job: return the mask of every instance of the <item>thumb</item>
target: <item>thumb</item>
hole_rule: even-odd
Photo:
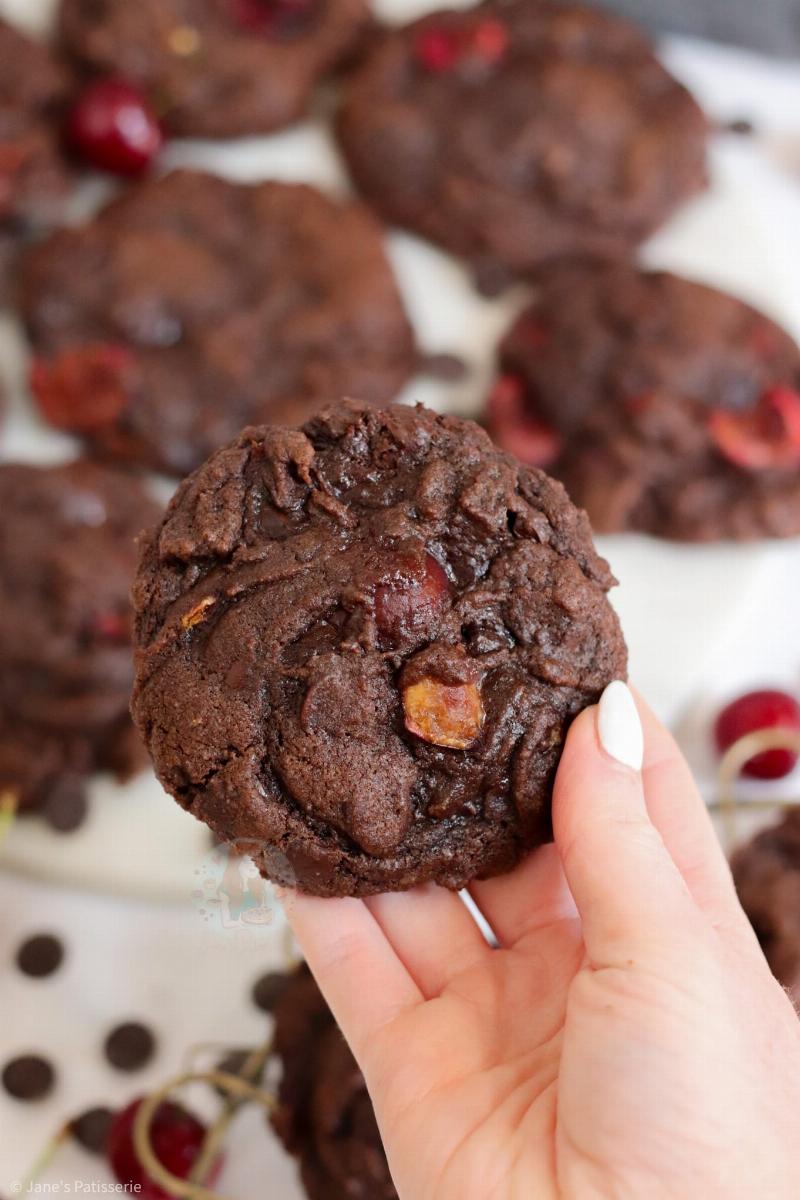
[[[587,953],[593,966],[628,966],[643,959],[655,963],[667,956],[695,921],[697,911],[686,884],[648,814],[641,770],[644,749],[642,726],[633,697],[627,685],[617,680],[607,687],[598,705],[582,712],[570,728],[555,783],[553,805],[555,839],[567,880],[580,914]]]

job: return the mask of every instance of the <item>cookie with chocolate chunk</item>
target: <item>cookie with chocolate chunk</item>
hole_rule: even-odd
[[[133,673],[129,592],[136,559],[135,536],[156,519],[159,510],[133,478],[85,461],[47,468],[11,463],[0,464],[0,794],[20,811],[39,809],[56,814],[66,805],[76,806],[93,771],[110,770],[123,779],[144,763],[143,749],[129,717],[128,706]]]
[[[251,422],[300,423],[333,395],[357,394],[376,404],[392,401],[417,363],[413,337],[383,245],[381,230],[370,213],[358,203],[334,201],[308,185],[274,182],[245,186],[195,171],[181,171],[131,187],[83,228],[60,231],[30,252],[23,263],[20,302],[36,355],[31,380],[42,414],[53,424],[83,437],[97,455],[183,475]]]
[[[665,272],[646,272],[623,262],[612,266],[591,265],[551,271],[542,279],[535,301],[517,320],[499,347],[499,377],[488,400],[486,422],[497,443],[523,460],[543,467],[563,481],[574,502],[586,509],[596,532],[640,531],[679,540],[700,541],[787,536],[800,534],[800,349],[770,318],[729,294]]]
[[[275,1010],[274,1051],[282,1068],[277,1107],[271,1121],[288,1152],[298,1159],[302,1181],[309,1200],[353,1200],[354,1196],[370,1200],[397,1200],[372,1106],[362,1075],[305,963],[289,979]]]
[[[551,261],[584,253],[607,256],[625,252],[648,236],[705,183],[706,120],[691,95],[660,65],[647,38],[622,19],[581,5],[520,0],[490,0],[469,10],[442,10],[384,35],[348,83],[338,121],[340,141],[356,184],[386,219],[420,233],[471,262],[484,284],[499,287],[505,278],[529,274]]]
[[[134,0],[62,0],[59,16],[60,43],[80,68],[92,75],[121,75],[142,88],[170,133],[181,136],[221,138],[267,133],[300,119],[308,109],[315,86],[352,53],[371,24],[366,0]]]
[[[132,710],[165,788],[221,839],[252,844],[257,865],[269,877],[319,895],[358,895],[409,888],[430,879],[451,888],[510,869],[528,849],[549,838],[552,779],[570,721],[627,668],[624,641],[606,595],[614,580],[593,547],[587,523],[558,483],[499,452],[473,422],[399,406],[382,411],[345,403],[296,429],[249,428],[181,484],[160,525],[146,539],[135,588],[137,671]]]
[[[16,246],[24,239],[56,223],[63,214],[70,187],[70,172],[62,151],[60,126],[69,96],[70,82],[68,74],[45,46],[27,37],[5,21],[0,20],[0,288],[2,292]]]

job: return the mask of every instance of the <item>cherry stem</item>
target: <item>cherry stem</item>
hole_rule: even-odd
[[[57,1133],[47,1142],[37,1157],[22,1181],[16,1190],[18,1195],[26,1195],[33,1191],[34,1186],[53,1161],[57,1153],[70,1134],[71,1127],[69,1122],[59,1129]]]
[[[237,1112],[245,1101],[241,1098],[230,1095],[226,1097],[223,1110],[208,1132],[201,1148],[200,1153],[189,1174],[189,1181],[201,1183],[206,1179],[218,1153],[228,1129]],[[260,1079],[272,1051],[272,1039],[251,1052],[242,1065],[238,1076],[247,1083],[254,1084]]]
[[[764,800],[747,800],[735,796],[735,785],[746,763],[756,755],[762,752],[775,749],[784,749],[800,753],[800,731],[788,728],[770,728],[751,732],[736,741],[726,752],[719,764],[717,775],[719,789],[718,800],[710,807],[719,809],[725,828],[725,838],[729,852],[737,842],[737,813],[747,808],[763,808],[767,806],[786,807],[787,802],[770,797]]]
[[[220,1200],[219,1194],[207,1188],[200,1182],[175,1176],[164,1167],[154,1153],[150,1138],[151,1127],[158,1108],[176,1090],[192,1083],[201,1082],[211,1085],[226,1093],[229,1099],[225,1110],[209,1131],[194,1168],[205,1159],[208,1145],[213,1140],[214,1144],[208,1157],[209,1166],[234,1113],[246,1101],[256,1102],[268,1112],[274,1111],[276,1101],[273,1095],[241,1076],[221,1071],[185,1073],[168,1082],[144,1101],[136,1112],[133,1129],[134,1148],[142,1166],[151,1180],[177,1200]],[[251,1053],[243,1068],[257,1074],[259,1060],[262,1068],[271,1051],[271,1043]]]
[[[9,789],[0,791],[0,845],[4,841],[16,818],[19,807],[19,793]]]

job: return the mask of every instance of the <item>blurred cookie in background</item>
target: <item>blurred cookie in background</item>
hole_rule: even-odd
[[[128,713],[132,677],[130,588],[136,559],[135,537],[157,518],[159,510],[133,477],[84,461],[50,467],[10,463],[0,464],[0,789],[6,809],[42,811],[53,826],[66,832],[78,823],[85,810],[85,786],[91,773],[107,769],[123,780],[146,761]]]
[[[22,240],[58,222],[62,216],[70,189],[70,171],[62,151],[61,126],[70,91],[69,74],[56,60],[47,47],[31,39],[0,19],[0,298],[5,293],[8,275],[16,248]]]
[[[92,76],[117,76],[141,88],[169,134],[190,137],[224,138],[267,133],[300,119],[308,109],[315,84],[336,68],[353,50],[372,23],[365,0],[135,0],[62,0],[57,23],[61,44],[82,71]]]
[[[182,171],[134,186],[82,228],[59,231],[25,256],[19,298],[36,357],[30,380],[43,415],[51,424],[77,434],[102,456],[183,475],[251,422],[300,423],[330,397],[356,394],[373,403],[393,400],[417,365],[417,352],[376,220],[361,204],[333,201],[308,185],[273,182],[244,186],[199,172]]]
[[[397,1200],[365,1081],[331,1013],[307,966],[303,964],[289,981],[275,1009],[274,1049],[282,1068],[278,1107],[271,1122],[287,1150],[298,1159],[302,1181],[310,1200],[353,1200],[354,1196],[370,1200]]]
[[[519,317],[499,346],[499,377],[487,402],[486,423],[501,448],[561,478],[575,503],[587,510],[596,532],[640,531],[678,540],[701,541],[792,536],[800,531],[800,352],[794,341],[769,318],[731,295],[669,273],[644,271],[629,263],[589,264],[554,270],[542,277],[535,301]]]
[[[424,235],[470,262],[484,290],[494,290],[513,276],[530,274],[548,262],[582,253],[610,255],[630,249],[659,227],[681,203],[705,186],[706,119],[689,93],[659,63],[647,38],[627,22],[580,5],[492,0],[468,11],[441,10],[385,35],[348,82],[338,120],[340,141],[356,184],[386,219]]]
[[[731,864],[740,901],[752,925],[772,970],[778,981],[792,993],[795,999],[800,999],[800,808],[789,811],[779,823],[760,832],[734,854]]]

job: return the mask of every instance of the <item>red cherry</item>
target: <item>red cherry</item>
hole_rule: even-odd
[[[493,64],[499,62],[504,56],[509,46],[509,35],[506,26],[499,20],[490,18],[478,22],[471,33],[470,46],[471,51],[486,62]]]
[[[500,376],[493,387],[487,402],[488,425],[493,438],[501,448],[514,455],[526,464],[541,467],[549,466],[560,454],[562,447],[562,439],[558,433],[531,415],[526,404],[524,384],[518,376],[509,373]]]
[[[778,385],[766,391],[754,408],[744,411],[713,409],[709,419],[709,432],[718,450],[734,465],[750,470],[791,469],[800,466],[800,393],[787,386]]]
[[[383,637],[393,642],[398,642],[419,633],[424,633],[432,621],[438,617],[446,606],[450,596],[450,583],[440,563],[427,552],[420,556],[412,553],[399,555],[393,565],[391,576],[377,587],[375,593],[375,618],[378,629]]]
[[[79,155],[94,166],[121,176],[136,176],[147,170],[162,147],[163,135],[157,117],[143,94],[133,85],[120,78],[104,78],[88,83],[71,109],[67,122],[67,139]]]
[[[151,1128],[151,1144],[156,1157],[166,1170],[181,1179],[186,1179],[200,1152],[206,1133],[206,1127],[182,1106],[171,1102],[164,1102],[157,1108]],[[170,1196],[147,1175],[138,1158],[133,1141],[133,1123],[143,1098],[139,1098],[117,1114],[110,1128],[106,1144],[106,1154],[115,1178],[135,1191],[140,1200],[170,1200]],[[223,1162],[221,1156],[215,1162],[206,1181],[210,1186],[216,1180]]]
[[[30,385],[43,416],[53,426],[73,432],[91,433],[111,424],[120,416],[128,402],[125,375],[132,361],[129,351],[124,347],[111,344],[99,343],[67,350],[53,360],[35,360],[30,371]]]
[[[290,35],[307,24],[311,14],[312,0],[230,0],[230,12],[235,22],[246,31],[260,36],[275,37]]]
[[[128,622],[122,614],[113,612],[97,613],[90,621],[90,630],[93,636],[102,642],[117,643],[126,643],[129,639]]]
[[[426,70],[436,73],[448,71],[462,61],[472,57],[493,65],[501,60],[505,54],[509,43],[508,31],[503,23],[496,19],[488,18],[466,26],[459,27],[429,24],[417,33],[414,43],[414,52],[418,61]]]
[[[416,36],[414,43],[414,53],[417,59],[426,70],[436,73],[446,72],[454,66],[459,59],[461,51],[460,38],[455,30],[432,25],[421,30]]]
[[[717,747],[721,754],[746,734],[760,730],[778,728],[800,731],[800,705],[794,697],[777,690],[762,690],[745,694],[725,707],[718,716],[714,728],[714,734]],[[761,779],[779,779],[789,774],[794,768],[798,759],[797,753],[789,749],[777,748],[764,751],[756,755],[745,764],[742,774]]]

